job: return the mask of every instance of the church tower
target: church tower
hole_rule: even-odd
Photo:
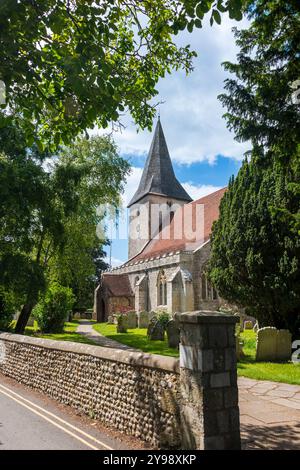
[[[130,259],[139,254],[149,241],[152,238],[157,235],[164,222],[163,217],[165,212],[159,208],[170,207],[170,213],[168,217],[172,216],[172,209],[192,201],[191,197],[187,193],[177,179],[174,172],[163,131],[160,120],[158,119],[150,149],[142,175],[139,187],[128,205],[129,211],[129,234],[128,257]],[[157,210],[159,210],[159,214],[157,218]]]

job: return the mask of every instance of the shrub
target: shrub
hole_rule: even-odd
[[[164,310],[160,309],[162,310],[158,310],[155,315],[159,323],[161,323],[164,328],[165,329],[166,329],[167,325],[170,320],[170,316],[168,312],[165,310]]]
[[[33,313],[36,320],[41,331],[47,333],[59,333],[63,331],[65,321],[66,321],[74,303],[75,299],[71,288],[64,287],[57,283],[50,286],[43,297],[35,307]]]

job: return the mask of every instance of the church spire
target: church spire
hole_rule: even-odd
[[[139,186],[136,192],[128,205],[128,207],[136,203],[141,199],[148,194],[154,194],[163,196],[178,200],[189,202],[192,200],[177,179],[175,175],[161,124],[159,116],[156,126],[150,149]]]

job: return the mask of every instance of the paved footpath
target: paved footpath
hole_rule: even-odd
[[[239,393],[239,400],[242,442],[243,449],[300,449],[300,386],[268,381],[260,381],[241,377],[238,379]],[[129,349],[134,349],[105,337],[97,332],[92,328],[93,322],[82,320],[76,331],[94,341],[101,346],[110,348]]]
[[[106,337],[99,333],[95,330],[93,328],[94,323],[88,320],[80,320],[80,323],[76,330],[76,332],[95,342],[100,346],[110,348],[126,350],[137,350],[131,347]]]
[[[293,449],[300,449],[300,386],[268,381],[259,381],[246,378],[240,377],[238,381],[239,389],[239,398],[240,414],[243,448],[248,449],[280,449],[284,450]]]

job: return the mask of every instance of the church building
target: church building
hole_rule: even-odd
[[[149,152],[139,186],[129,204],[129,226],[128,259],[124,264],[103,274],[101,281],[95,292],[95,307],[94,317],[98,322],[106,321],[109,315],[127,310],[146,311],[166,310],[170,313],[198,310],[216,310],[219,306],[220,300],[216,291],[207,280],[206,269],[210,251],[210,239],[212,224],[218,218],[220,202],[226,187],[197,200],[193,201],[177,179],[174,172],[160,120],[158,120]]]

